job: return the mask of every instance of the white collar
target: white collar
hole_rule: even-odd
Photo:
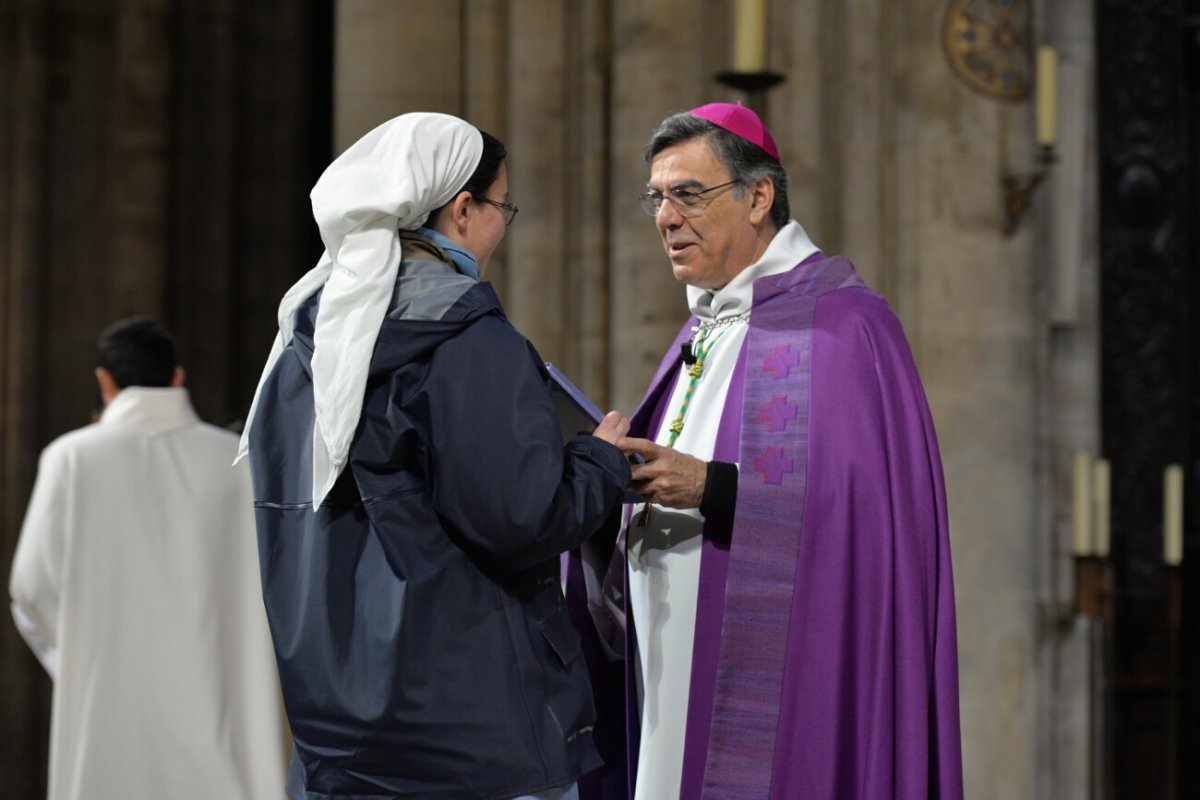
[[[143,433],[152,435],[195,424],[200,421],[191,404],[187,389],[180,387],[154,387],[132,386],[120,391],[106,406],[100,418],[100,424],[113,424],[137,429]]]
[[[753,284],[758,279],[767,276],[787,272],[819,250],[813,243],[799,222],[793,219],[776,233],[759,261],[746,267],[725,286],[714,291],[692,286],[687,286],[687,296],[691,312],[703,321],[733,316],[750,310],[753,297]]]

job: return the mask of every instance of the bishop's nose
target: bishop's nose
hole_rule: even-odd
[[[655,216],[656,223],[660,229],[673,229],[679,227],[682,223],[683,217],[673,203],[668,199],[664,198]]]

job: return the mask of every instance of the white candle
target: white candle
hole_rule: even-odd
[[[1057,86],[1057,53],[1054,47],[1043,45],[1038,47],[1036,63],[1037,111],[1036,128],[1037,144],[1041,146],[1053,146],[1056,140],[1057,128],[1057,102],[1056,98]]]
[[[1110,463],[1105,459],[1101,458],[1096,460],[1093,468],[1094,488],[1094,511],[1095,549],[1096,555],[1102,558],[1107,558],[1110,551],[1110,499],[1111,477]]]
[[[736,0],[735,12],[733,72],[742,73],[753,73],[765,71],[765,64],[767,11],[767,0]]]
[[[1163,481],[1164,485],[1163,495],[1164,499],[1163,515],[1164,545],[1164,561],[1169,566],[1180,566],[1183,555],[1183,468],[1179,465],[1170,465],[1164,471]]]
[[[1092,554],[1091,530],[1091,511],[1092,459],[1087,453],[1077,452],[1074,458],[1073,481],[1073,555],[1078,556],[1088,556]]]

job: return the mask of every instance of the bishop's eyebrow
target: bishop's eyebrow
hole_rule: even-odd
[[[697,189],[702,188],[703,184],[698,180],[694,179],[686,179],[672,183],[668,188],[669,191],[691,191]],[[648,191],[657,192],[663,191],[658,186],[648,183],[646,187]]]

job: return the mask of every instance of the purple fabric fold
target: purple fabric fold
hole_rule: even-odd
[[[771,798],[962,798],[955,619],[943,477],[932,421],[908,345],[898,321],[882,299],[863,287],[830,293],[817,304],[812,335],[812,384],[808,481],[780,711],[791,734],[779,738],[771,766]]]

